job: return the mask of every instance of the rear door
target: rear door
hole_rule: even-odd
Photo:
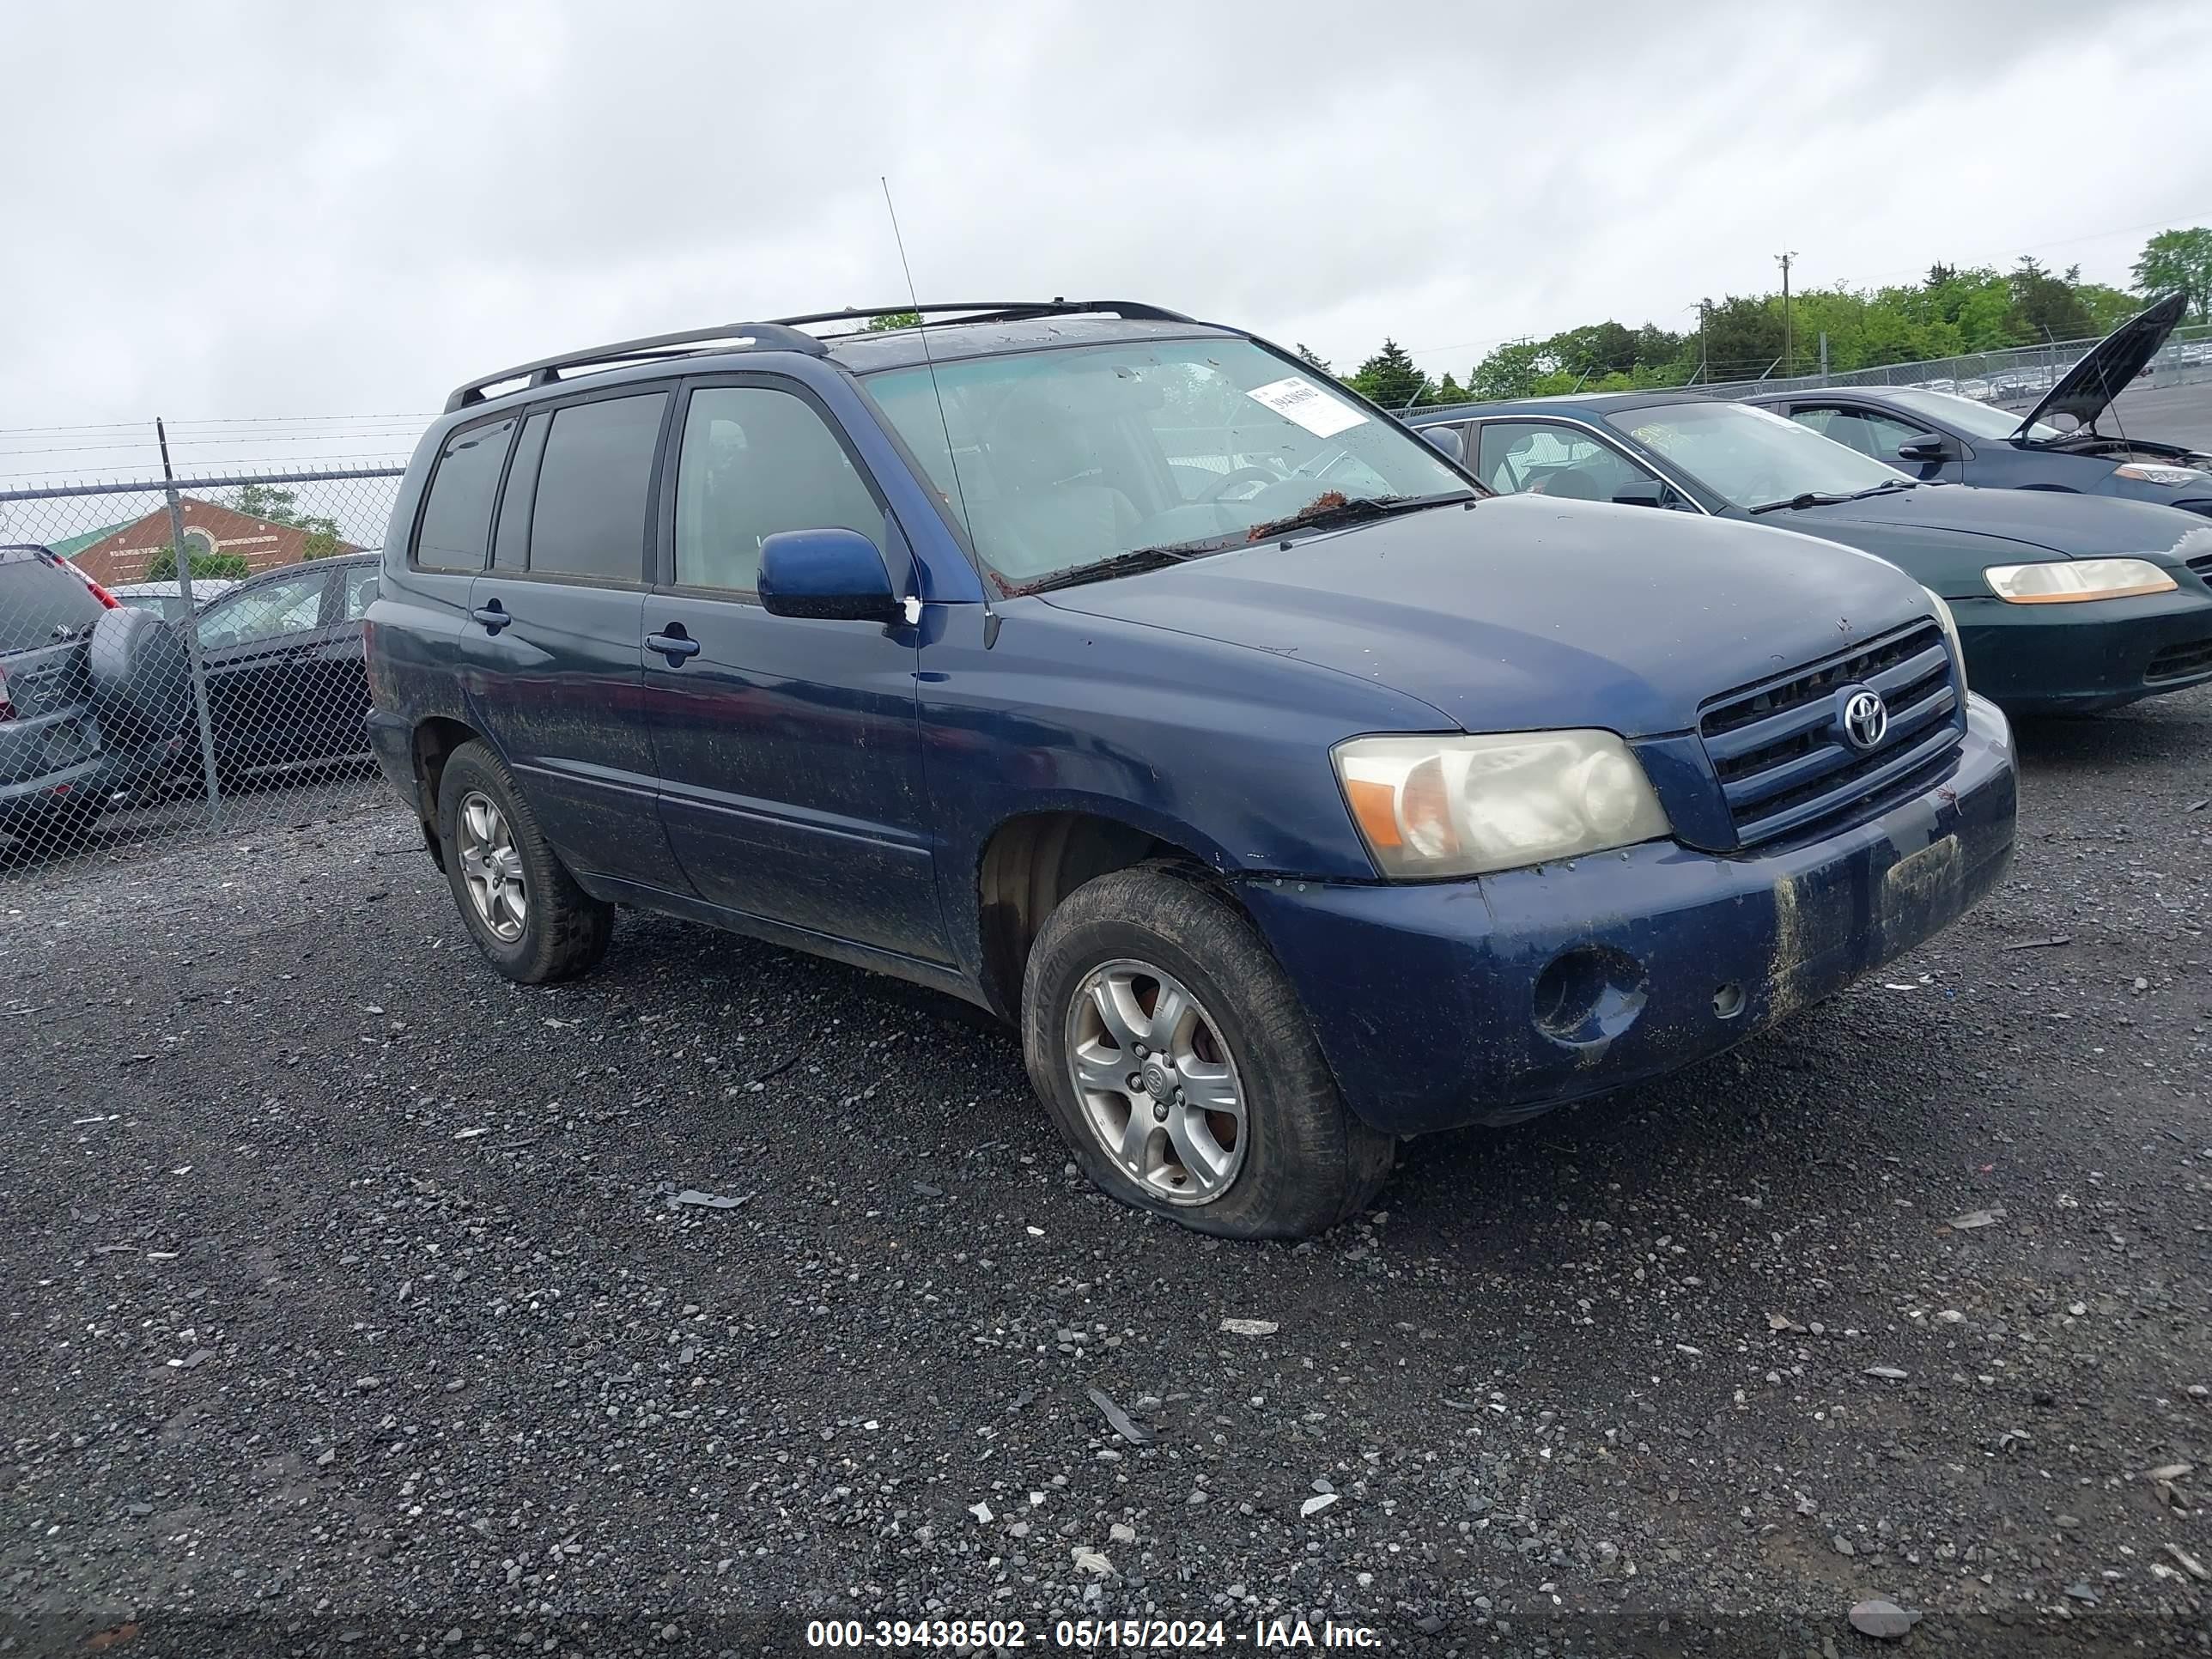
[[[939,963],[950,960],[937,899],[917,724],[917,630],[908,625],[775,617],[756,593],[762,540],[781,531],[838,526],[866,534],[884,556],[895,593],[915,592],[910,555],[875,485],[828,411],[795,384],[765,375],[701,380],[690,387],[663,489],[661,580],[645,603],[646,634],[673,648],[647,650],[643,671],[661,782],[661,811],[671,843],[697,892],[714,904],[818,934]]]
[[[688,890],[659,823],[653,744],[643,706],[641,665],[649,529],[658,487],[657,456],[672,395],[668,386],[629,385],[532,408],[514,447],[496,513],[490,568],[474,580],[464,634],[475,714],[520,781],[545,834],[573,870],[682,892]]]

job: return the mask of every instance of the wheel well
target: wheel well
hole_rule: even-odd
[[[1027,957],[1047,918],[1063,899],[1084,883],[1105,873],[1153,860],[1171,860],[1212,881],[1212,872],[1188,849],[1115,819],[1079,812],[1036,813],[1011,820],[995,831],[979,863],[979,921],[985,988],[998,1012],[1010,1019],[1018,1018]]]
[[[438,798],[444,767],[453,753],[464,744],[476,739],[477,733],[459,721],[436,716],[421,722],[414,734],[414,758],[417,787],[418,813],[427,848],[443,869],[442,848],[437,831]]]

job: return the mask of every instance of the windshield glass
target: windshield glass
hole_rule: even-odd
[[[1885,395],[1893,402],[1950,424],[1970,436],[1999,440],[2011,437],[2020,426],[2021,417],[1986,404],[1950,393],[1909,389],[1889,392]],[[2031,441],[2043,441],[2057,439],[2065,435],[2058,429],[2043,422],[2035,422],[2021,435]]]
[[[1791,500],[1800,495],[1846,495],[1900,481],[1893,470],[1782,416],[1739,404],[1690,402],[1625,410],[1606,416],[1608,423],[1741,508]]]
[[[1122,342],[939,363],[933,388],[927,366],[879,371],[865,384],[957,515],[964,507],[975,550],[1005,590],[1151,548],[1238,544],[1260,527],[1315,509],[1356,513],[1361,504],[1474,495],[1471,486],[1425,442],[1359,407],[1325,381],[1243,339]],[[958,469],[948,464],[947,428]]]

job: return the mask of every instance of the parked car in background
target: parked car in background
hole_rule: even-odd
[[[179,583],[173,580],[120,585],[106,590],[120,605],[150,611],[173,622],[181,619],[184,608]],[[197,578],[192,582],[193,608],[200,611],[238,585],[234,579]]]
[[[374,747],[488,962],[525,984],[582,973],[605,952],[617,901],[750,933],[939,988],[1017,1024],[1033,1085],[1084,1169],[1116,1198],[1226,1236],[1305,1236],[1353,1214],[1376,1190],[1401,1134],[1522,1118],[1722,1050],[1940,931],[1999,879],[2013,842],[2014,775],[2004,717],[1965,690],[1945,607],[1892,565],[1754,525],[1485,494],[1382,410],[1267,342],[1147,305],[1049,301],[876,332],[854,312],[659,336],[527,364],[460,387],[425,434],[400,487],[368,632]]]
[[[1751,400],[1918,480],[2118,496],[2174,506],[2212,516],[2212,454],[2136,435],[2105,437],[2097,428],[2112,398],[2129,385],[2160,348],[2184,313],[2184,296],[2174,295],[2122,325],[2068,371],[2025,416],[1963,398],[1906,388],[1838,387],[1771,394]]]
[[[154,776],[179,750],[173,711],[187,671],[183,645],[158,617],[118,606],[65,561],[40,546],[0,546],[0,833],[13,840],[58,822],[81,827]]]
[[[1480,416],[1422,422],[1422,430],[1494,489],[1620,503],[1785,527],[1860,549],[1891,562],[1946,599],[1955,615],[1974,688],[2014,710],[2088,712],[2212,680],[2212,526],[2173,508],[2125,500],[1916,483],[1856,450],[1765,409],[1667,391],[1538,399],[1482,406]]]
[[[217,763],[225,774],[239,778],[369,758],[364,720],[369,703],[363,656],[362,620],[378,585],[379,560],[374,553],[337,556],[281,568],[234,584],[199,609],[197,624]]]

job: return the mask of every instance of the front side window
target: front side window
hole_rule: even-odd
[[[1863,408],[1832,406],[1800,407],[1792,410],[1792,418],[1802,426],[1874,459],[1886,461],[1897,459],[1899,447],[1932,435],[1905,422]]]
[[[1653,474],[1584,430],[1553,422],[1495,422],[1480,428],[1478,477],[1499,493],[1531,493],[1607,502],[1627,487],[1655,481]]]
[[[342,618],[349,622],[360,620],[377,596],[379,572],[374,564],[362,564],[348,568],[343,579]]]
[[[1905,483],[1891,469],[1784,417],[1747,405],[1712,402],[1687,402],[1628,409],[1607,416],[1606,422],[1677,470],[1743,509],[1788,503],[1799,497],[1839,498]]]
[[[697,389],[690,398],[679,459],[675,509],[676,584],[750,593],[756,589],[762,542],[769,535],[793,530],[838,527],[854,530],[881,547],[884,532],[882,511],[840,442],[812,406],[793,393],[763,387],[719,386]]]
[[[490,518],[502,465],[516,423],[512,418],[463,429],[449,437],[433,474],[416,544],[416,564],[427,570],[475,571],[483,568],[490,532]]]
[[[878,371],[864,383],[955,515],[963,514],[977,552],[1004,588],[1074,573],[1141,550],[1201,553],[1241,544],[1297,515],[1360,516],[1365,507],[1400,508],[1472,495],[1467,480],[1418,437],[1364,410],[1322,378],[1243,339],[1131,341],[938,363],[934,385],[924,367]]]
[[[268,641],[313,629],[317,626],[326,574],[317,571],[262,585],[212,606],[199,622],[202,647],[210,648]]]
[[[647,529],[647,504],[667,393],[659,392],[560,407],[553,413],[538,472],[529,544],[529,569],[533,572],[636,583],[643,580]]]

